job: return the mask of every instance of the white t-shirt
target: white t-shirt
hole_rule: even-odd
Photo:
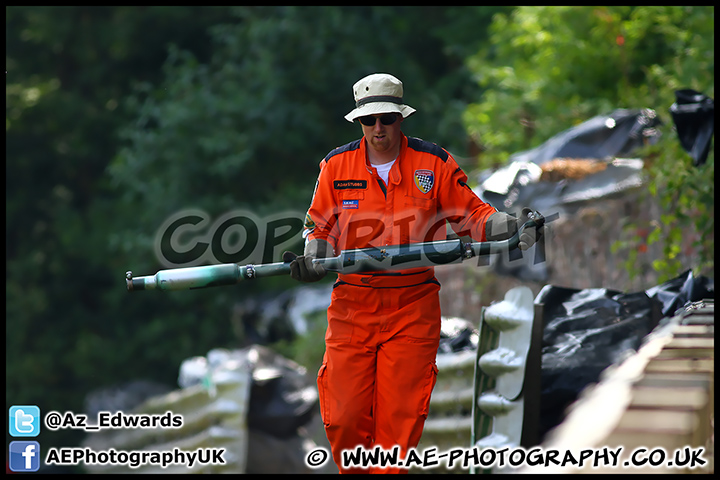
[[[383,180],[388,185],[388,180],[389,172],[396,160],[396,159],[392,161],[384,164],[371,164],[376,170],[378,174]]]

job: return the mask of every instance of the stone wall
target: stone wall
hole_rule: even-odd
[[[537,281],[496,274],[492,266],[479,266],[475,259],[468,260],[460,264],[436,267],[436,276],[442,285],[441,300],[443,315],[461,317],[476,322],[479,318],[481,307],[503,299],[505,292],[516,286],[523,285],[530,287],[536,296],[546,284],[578,289],[593,288],[606,288],[628,293],[642,291],[659,284],[659,275],[652,267],[652,262],[662,257],[662,244],[643,245],[638,253],[636,266],[640,273],[632,280],[623,263],[628,259],[628,251],[612,252],[612,244],[619,239],[627,239],[637,234],[648,236],[649,228],[628,232],[622,228],[631,223],[646,225],[660,220],[660,209],[657,203],[641,200],[640,191],[634,191],[612,198],[604,198],[589,204],[573,206],[559,212],[560,217],[549,224],[550,231],[546,238],[546,257],[548,276],[546,281]],[[698,236],[688,231],[679,258],[688,269],[695,266],[692,243]],[[547,216],[555,212],[541,212]]]

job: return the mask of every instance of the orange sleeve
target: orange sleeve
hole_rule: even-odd
[[[486,241],[485,224],[490,215],[498,211],[493,206],[482,201],[467,184],[468,177],[457,164],[453,157],[449,156],[442,174],[447,176],[441,184],[445,186],[439,194],[439,200],[442,213],[448,221],[454,232],[461,236],[470,236],[473,240],[482,242]]]

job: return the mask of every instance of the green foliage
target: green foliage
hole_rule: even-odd
[[[490,29],[490,41],[475,55],[468,58],[468,65],[480,85],[486,89],[481,101],[470,105],[464,115],[468,132],[483,149],[479,164],[480,168],[491,168],[505,163],[511,154],[537,146],[555,134],[599,114],[605,114],[617,108],[653,108],[662,122],[662,141],[643,154],[649,161],[645,172],[649,192],[662,206],[663,218],[650,226],[626,225],[625,238],[618,240],[613,250],[628,250],[627,268],[632,275],[637,275],[637,252],[646,239],[627,233],[650,227],[648,243],[663,242],[663,257],[652,265],[666,280],[690,267],[681,263],[677,255],[684,249],[694,252],[697,260],[692,267],[707,273],[714,265],[714,152],[702,168],[694,168],[688,155],[680,147],[669,113],[677,89],[690,88],[714,97],[714,7],[622,6],[600,7],[519,7],[508,14],[496,14]],[[690,247],[682,245],[687,236],[699,237]]]
[[[442,43],[431,35],[419,35],[430,26],[428,21],[419,22],[421,14],[403,8],[273,7],[240,7],[233,9],[233,20],[213,27],[212,36],[216,47],[209,63],[201,63],[189,52],[173,48],[164,67],[164,82],[156,87],[146,83],[129,99],[128,108],[139,112],[138,121],[122,130],[126,146],[115,159],[110,173],[126,194],[147,205],[149,198],[163,198],[164,214],[193,198],[194,206],[217,214],[239,206],[266,206],[268,211],[309,202],[319,161],[330,149],[359,137],[359,129],[344,122],[343,115],[352,108],[351,86],[358,78],[374,71],[390,71],[406,81],[406,101],[427,114],[412,120],[409,126],[413,134],[464,148],[465,135],[443,99],[452,98],[454,84],[459,84],[463,73],[448,72],[443,64]],[[434,76],[433,66],[426,63],[431,58],[443,75]],[[213,195],[207,195],[207,185],[213,185]],[[153,205],[143,213],[154,213]],[[435,88],[441,82],[448,87]]]
[[[222,328],[203,328],[199,315],[188,307],[203,297],[194,292],[182,299],[139,297],[129,300],[121,274],[130,267],[151,268],[148,256],[136,263],[133,256],[124,256],[113,239],[125,225],[131,225],[136,210],[123,205],[105,170],[118,147],[116,130],[135,116],[121,105],[136,80],[158,81],[170,39],[183,48],[191,48],[202,59],[209,43],[204,29],[227,16],[216,7],[178,9],[166,7],[6,7],[6,176],[6,323],[7,327],[6,404],[36,404],[44,411],[83,411],[83,398],[90,390],[142,377],[173,385],[180,360],[226,341]],[[75,444],[83,433],[78,431],[43,432],[44,442]]]
[[[646,176],[651,179],[645,202],[652,197],[659,203],[662,213],[659,219],[654,219],[647,224],[631,223],[624,227],[625,236],[628,231],[647,231],[647,236],[635,235],[615,241],[614,251],[624,250],[630,253],[625,265],[632,278],[638,274],[636,261],[637,252],[655,244],[661,245],[662,257],[653,261],[652,266],[659,274],[659,281],[669,280],[689,268],[693,269],[696,275],[713,275],[714,265],[714,154],[712,150],[705,164],[697,167],[693,166],[691,158],[679,145],[675,136],[668,135],[659,144],[646,148],[646,158],[650,159]],[[694,259],[693,265],[689,266],[683,263],[681,253]]]
[[[319,160],[332,148],[359,137],[360,129],[341,118],[352,108],[351,85],[362,76],[379,70],[394,73],[407,84],[406,100],[421,113],[408,122],[408,133],[442,144],[462,155],[468,145],[458,114],[477,92],[462,61],[465,54],[480,46],[493,13],[509,7],[189,7],[32,7],[6,6],[6,306],[7,326],[6,403],[38,404],[42,410],[81,411],[87,392],[141,377],[174,385],[181,360],[219,347],[238,347],[229,316],[233,303],[262,290],[294,286],[290,279],[276,278],[240,288],[221,288],[170,294],[147,292],[127,294],[123,274],[130,268],[138,275],[151,274],[160,267],[153,249],[158,228],[170,215],[187,208],[202,208],[213,218],[234,209],[247,208],[260,216],[283,209],[304,211],[311,196]],[[76,444],[81,432],[42,433],[45,442]]]

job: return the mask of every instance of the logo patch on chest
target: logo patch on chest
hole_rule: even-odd
[[[434,184],[434,175],[433,171],[424,169],[420,169],[415,171],[414,178],[415,183],[418,188],[421,192],[425,194],[429,192],[432,188]]]
[[[342,208],[345,209],[358,209],[359,207],[359,200],[342,200]]]

